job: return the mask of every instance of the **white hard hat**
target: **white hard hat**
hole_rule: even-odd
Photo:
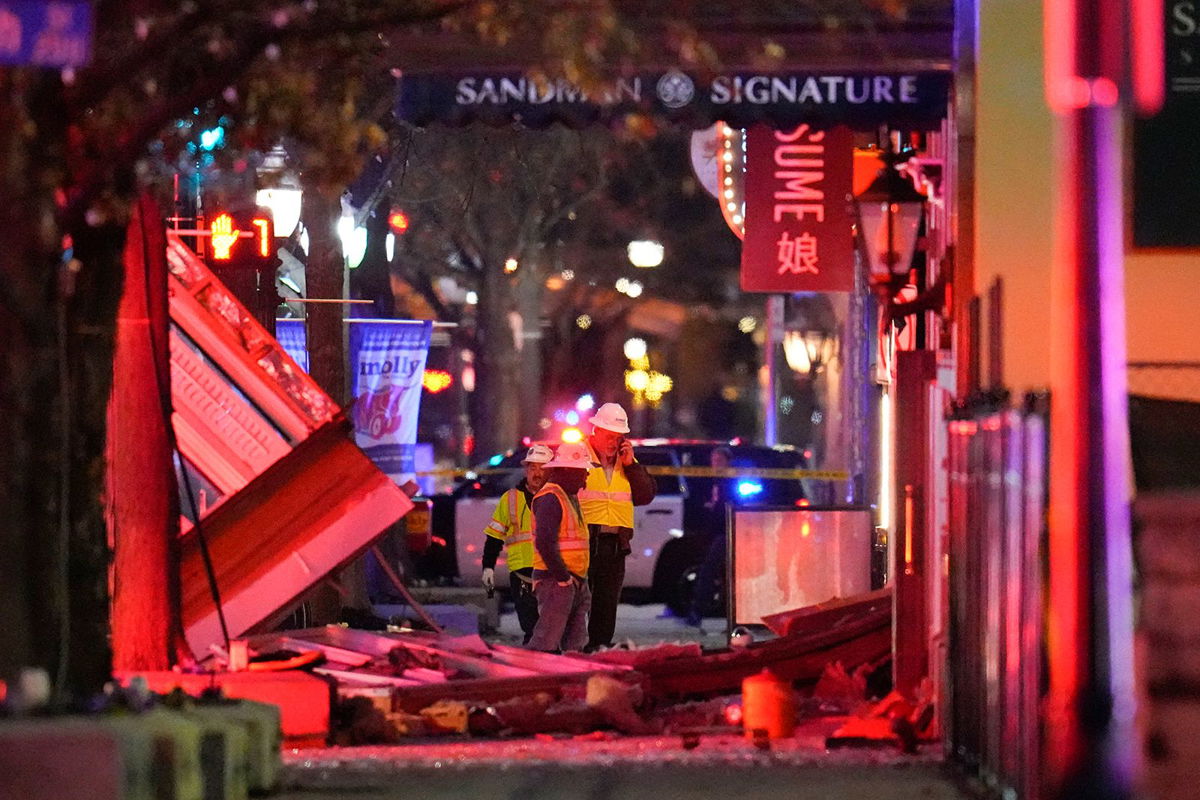
[[[609,402],[602,405],[598,408],[596,413],[588,421],[596,426],[616,433],[625,434],[630,432],[626,411],[618,404]]]
[[[589,469],[596,465],[591,456],[588,447],[582,443],[564,443],[558,447],[553,459],[544,466],[549,469],[558,467],[567,468]]]
[[[523,464],[533,463],[538,464],[545,464],[553,459],[554,454],[552,449],[548,446],[544,444],[535,444],[531,446],[521,462]]]

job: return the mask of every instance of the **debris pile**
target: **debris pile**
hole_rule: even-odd
[[[248,645],[257,652],[319,654],[321,661],[309,668],[335,684],[338,704],[333,714],[331,740],[340,745],[385,744],[436,736],[551,736],[671,734],[683,737],[685,745],[703,734],[741,731],[742,682],[767,670],[787,686],[815,687],[803,697],[787,693],[797,718],[857,713],[868,695],[868,676],[879,671],[890,655],[890,594],[876,594],[790,613],[782,624],[785,635],[708,652],[693,643],[664,643],[646,647],[608,650],[589,655],[541,653],[499,644],[488,644],[476,635],[460,636],[408,630],[369,632],[334,626],[251,637]]]
[[[939,735],[934,704],[932,686],[927,679],[922,685],[915,700],[910,700],[894,690],[877,702],[863,704],[850,718],[827,738],[826,745],[830,749],[842,747],[895,747],[906,753],[915,753],[919,745],[936,741]]]

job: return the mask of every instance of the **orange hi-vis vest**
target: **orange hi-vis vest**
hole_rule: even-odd
[[[557,498],[562,508],[562,513],[558,537],[558,546],[563,560],[568,570],[578,576],[586,576],[589,568],[589,532],[574,504],[558,484],[548,483],[534,496],[534,501],[541,497],[549,494]],[[535,570],[546,570],[547,566],[535,546],[533,553],[533,566]],[[536,534],[536,517],[534,516],[533,529]]]
[[[506,543],[506,562],[508,570],[517,570],[531,567],[533,562],[532,528],[531,514],[526,502],[524,493],[518,487],[509,490],[502,496],[492,519],[484,532],[487,536],[501,540]]]
[[[634,515],[631,488],[623,467],[617,459],[609,478],[603,466],[595,467],[589,470],[585,487],[579,491],[578,496],[585,522],[589,525],[615,526],[632,529],[634,525]],[[588,448],[594,462],[602,461],[588,442]]]

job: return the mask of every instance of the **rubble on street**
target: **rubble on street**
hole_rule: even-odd
[[[785,635],[708,651],[691,641],[620,647],[589,654],[549,654],[482,640],[480,636],[397,629],[369,632],[336,625],[259,635],[247,640],[252,651],[276,657],[317,656],[309,671],[328,680],[336,696],[330,716],[329,740],[336,745],[355,746],[412,742],[429,737],[461,736],[476,737],[624,735],[628,736],[673,735],[687,737],[741,732],[741,682],[765,670],[794,686],[807,687],[809,696],[796,698],[799,719],[852,713],[868,699],[867,675],[885,670],[890,646],[890,596],[886,591],[813,607],[789,616]]]

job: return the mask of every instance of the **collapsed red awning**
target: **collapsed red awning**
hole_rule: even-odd
[[[386,528],[413,507],[407,495],[366,457],[350,438],[350,426],[334,403],[176,235],[169,233],[172,403],[184,493],[190,492],[208,548],[230,637],[239,636],[275,621],[303,593],[363,551]],[[181,576],[182,615],[189,644],[199,657],[224,638],[206,572],[194,519],[184,519]]]

